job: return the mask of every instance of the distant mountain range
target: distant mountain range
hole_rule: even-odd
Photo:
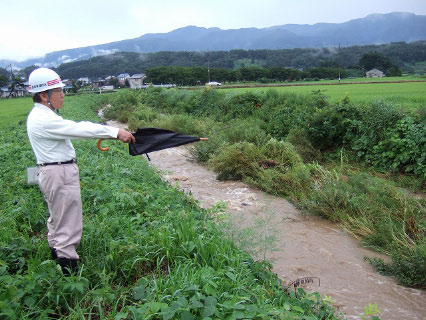
[[[20,68],[36,64],[44,66],[57,66],[63,63],[79,60],[86,60],[94,56],[103,55],[118,52],[134,52],[143,53],[165,51],[226,51],[240,49],[246,50],[269,49],[316,48],[377,44],[403,41],[404,42],[411,42],[419,40],[426,40],[426,16],[409,13],[390,13],[388,14],[373,14],[363,18],[351,20],[343,23],[321,23],[310,25],[289,24],[260,29],[254,28],[248,28],[225,30],[217,28],[207,28],[192,26],[177,29],[167,33],[146,34],[141,37],[98,45],[64,50],[48,53],[43,57],[17,62],[9,60],[0,60],[0,66],[4,67],[10,64]]]

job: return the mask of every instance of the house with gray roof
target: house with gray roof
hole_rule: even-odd
[[[368,78],[383,77],[386,75],[381,71],[380,70],[373,68],[375,69],[372,69],[366,72],[366,77]]]
[[[119,82],[119,84],[124,85],[126,80],[126,79],[130,78],[130,75],[127,73],[121,73],[123,74],[119,74],[117,77],[117,78]]]
[[[142,74],[135,74],[131,76],[128,80],[131,89],[139,89],[143,87],[143,82],[146,77],[145,74],[141,73]]]

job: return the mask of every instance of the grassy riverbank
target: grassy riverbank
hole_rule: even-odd
[[[0,318],[20,319],[27,318],[54,319],[273,319],[335,319],[336,315],[331,307],[316,294],[286,292],[267,262],[256,262],[236,247],[218,228],[213,219],[215,213],[200,209],[194,200],[165,183],[142,157],[130,157],[126,145],[114,141],[110,153],[101,153],[96,148],[96,140],[80,141],[74,143],[78,155],[84,214],[84,230],[79,252],[81,257],[80,272],[77,276],[65,278],[56,264],[51,260],[46,238],[47,209],[38,187],[26,183],[26,168],[34,165],[34,158],[26,134],[24,120],[12,125],[2,126],[0,137],[0,175],[2,182],[0,197]],[[99,96],[67,97],[63,113],[64,117],[79,120],[96,120],[96,108],[104,98]],[[121,94],[116,96],[124,103],[128,97],[121,99]]]
[[[408,108],[381,100],[359,104],[352,102],[350,96],[346,95],[338,102],[330,102],[323,92],[317,91],[309,95],[299,95],[269,90],[261,92],[246,91],[241,93],[218,90],[183,91],[151,89],[138,92],[122,92],[103,101],[113,106],[105,112],[106,116],[128,122],[132,129],[143,126],[156,126],[190,134],[209,137],[208,143],[196,144],[192,152],[194,158],[202,162],[207,162],[217,173],[219,179],[240,179],[262,190],[289,198],[301,209],[317,214],[339,223],[367,246],[389,255],[392,261],[388,264],[381,260],[370,260],[381,272],[395,276],[405,286],[426,287],[426,226],[425,199],[413,194],[424,194],[426,177],[426,133],[424,108],[412,107]]]

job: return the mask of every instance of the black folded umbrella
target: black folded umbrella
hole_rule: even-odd
[[[133,156],[137,155],[146,154],[168,148],[175,147],[194,142],[202,140],[208,140],[204,138],[195,137],[174,132],[169,130],[157,128],[140,128],[133,134],[137,142],[129,144],[129,153]]]

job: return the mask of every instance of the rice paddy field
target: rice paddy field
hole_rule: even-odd
[[[359,79],[355,79],[357,83],[349,83],[349,80],[342,81],[340,84],[336,81],[332,82],[327,81],[322,83],[312,82],[307,83],[303,82],[295,83],[272,88],[268,87],[229,88],[223,89],[228,90],[234,90],[238,92],[251,90],[249,91],[259,92],[273,89],[279,92],[291,92],[303,95],[312,93],[319,90],[329,98],[330,102],[337,102],[343,99],[348,94],[352,102],[357,103],[367,103],[373,101],[384,101],[389,102],[409,108],[426,108],[426,82],[417,81],[409,82],[388,82],[392,80],[380,82],[369,82],[365,79],[363,83],[358,83]]]
[[[28,97],[23,98],[0,99],[0,128],[8,124],[15,123],[20,120],[22,120],[26,118],[33,105],[32,98]]]

